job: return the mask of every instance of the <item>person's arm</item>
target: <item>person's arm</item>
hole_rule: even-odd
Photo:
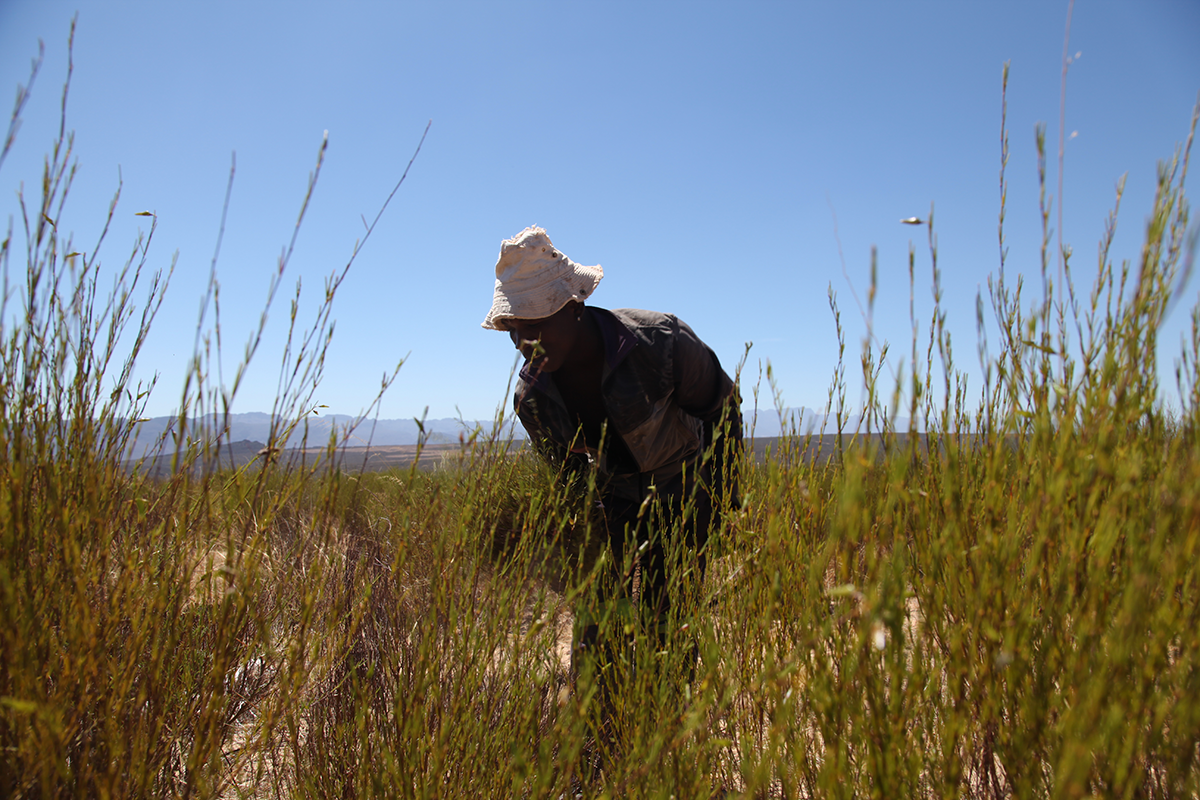
[[[519,395],[514,398],[514,409],[536,453],[545,461],[557,469],[568,482],[573,482],[580,475],[584,474],[587,467],[587,457],[577,453],[572,453],[567,447],[553,438],[546,427],[542,425],[536,414],[519,402]]]
[[[731,504],[735,506],[739,504],[738,487],[732,469],[741,453],[743,445],[742,421],[740,409],[740,398],[735,385],[721,367],[718,357],[694,332],[687,324],[680,320],[678,333],[675,337],[673,358],[676,399],[681,409],[701,420],[705,425],[705,448],[712,448],[711,472],[716,478],[714,497],[719,497],[724,489],[728,488]]]

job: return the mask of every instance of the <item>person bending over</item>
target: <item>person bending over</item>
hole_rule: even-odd
[[[705,569],[707,539],[722,507],[737,507],[737,486],[731,472],[743,440],[737,389],[712,350],[683,321],[671,314],[635,309],[606,309],[585,305],[604,275],[601,266],[580,266],[554,246],[544,229],[531,226],[501,243],[491,308],[481,326],[507,332],[525,358],[514,392],[514,409],[539,455],[556,466],[567,481],[595,469],[599,512],[613,570],[603,583],[598,608],[576,610],[573,673],[588,650],[607,661],[621,643],[601,641],[600,619],[618,607],[636,606],[649,630],[663,636],[669,620],[672,584],[698,586]],[[694,554],[686,562],[671,556],[681,545]],[[690,576],[671,574],[689,562],[696,572]]]

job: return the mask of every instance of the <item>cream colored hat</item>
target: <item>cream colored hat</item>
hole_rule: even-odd
[[[572,300],[583,300],[591,295],[603,276],[602,266],[582,266],[572,261],[554,246],[544,230],[534,225],[503,241],[495,270],[496,274],[493,305],[481,326],[488,329],[505,330],[503,322],[508,319],[541,319],[551,316]]]

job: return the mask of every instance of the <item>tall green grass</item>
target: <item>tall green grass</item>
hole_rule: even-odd
[[[869,400],[861,436],[848,436],[831,459],[812,459],[814,441],[797,434],[764,463],[740,463],[744,503],[724,516],[703,583],[661,637],[635,616],[601,618],[626,645],[608,674],[571,673],[568,645],[574,613],[596,610],[600,550],[588,511],[595,483],[564,486],[561,474],[479,431],[462,459],[434,472],[353,473],[271,457],[273,447],[306,417],[329,337],[330,304],[303,330],[293,303],[274,438],[260,462],[239,471],[218,468],[225,420],[238,389],[210,377],[219,340],[198,338],[196,360],[181,399],[181,418],[170,477],[154,480],[124,462],[149,387],[132,385],[133,368],[168,279],[151,271],[150,233],[134,247],[111,296],[98,285],[99,247],[78,254],[56,227],[74,172],[65,124],[37,198],[21,202],[22,228],[2,241],[4,276],[24,243],[23,270],[0,317],[0,794],[11,797],[564,797],[703,797],[722,792],[741,797],[1182,797],[1200,794],[1200,442],[1200,307],[1178,365],[1176,394],[1157,384],[1157,331],[1191,270],[1196,246],[1182,189],[1191,141],[1163,168],[1139,262],[1113,266],[1104,247],[1088,290],[1068,257],[1064,287],[1051,280],[1047,234],[1040,298],[1000,271],[977,307],[981,333],[989,306],[999,332],[978,399],[966,393],[945,327],[932,216],[928,224],[936,308],[898,386],[881,387],[882,361],[869,336],[860,361]],[[893,430],[900,409],[928,426],[924,439]],[[829,404],[845,420],[845,368],[839,364]],[[608,726],[597,725],[603,682],[615,688]],[[676,552],[680,575],[695,567],[694,553]]]

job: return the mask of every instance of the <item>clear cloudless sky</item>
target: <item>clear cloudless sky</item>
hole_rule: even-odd
[[[58,128],[70,19],[78,12],[67,119],[80,169],[58,229],[74,235],[74,249],[91,252],[119,180],[122,197],[100,255],[104,271],[116,272],[154,211],[158,221],[148,265],[164,269],[179,254],[167,299],[138,365],[140,378],[159,377],[147,411],[156,416],[176,409],[217,239],[233,153],[237,170],[218,266],[227,380],[258,318],[281,251],[289,240],[325,131],[329,150],[263,343],[233,410],[268,411],[275,392],[292,288],[302,279],[300,321],[310,324],[327,274],[339,269],[403,172],[429,120],[429,134],[405,182],[359,256],[335,301],[336,332],[315,401],[338,413],[357,413],[373,399],[383,374],[407,359],[380,409],[381,417],[491,417],[504,398],[516,354],[506,336],[479,327],[490,305],[499,243],[529,224],[540,224],[573,260],[606,269],[595,303],[675,312],[710,344],[730,372],[753,341],[743,381],[748,403],[761,364],[771,363],[786,405],[824,408],[838,346],[827,291],[836,292],[847,334],[849,401],[859,401],[858,354],[866,327],[852,294],[866,302],[871,247],[879,248],[875,336],[890,343],[896,370],[911,350],[908,248],[916,246],[916,314],[924,343],[932,307],[927,230],[898,222],[934,208],[939,263],[957,363],[979,388],[975,300],[997,270],[1002,66],[1009,61],[1008,277],[1020,272],[1040,292],[1036,123],[1046,122],[1053,195],[1067,2],[883,2],[160,2],[0,0],[0,76],[11,98],[44,40],[45,58],[13,150],[0,170],[0,213],[14,221],[13,272],[25,262],[17,188],[35,197],[43,159]],[[1097,245],[1121,175],[1128,177],[1113,255],[1136,260],[1155,186],[1156,167],[1185,140],[1200,84],[1200,4],[1196,0],[1078,1],[1070,24],[1063,232],[1082,282],[1095,272]],[[1166,326],[1161,374],[1174,394],[1173,362],[1198,288],[1193,281]]]

